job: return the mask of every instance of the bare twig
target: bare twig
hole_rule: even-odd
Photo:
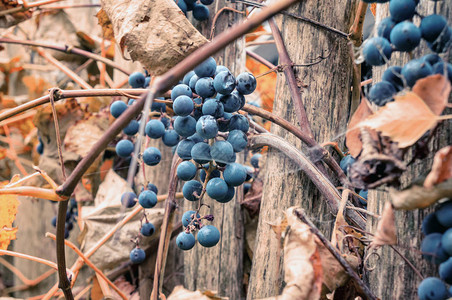
[[[230,7],[223,7],[216,13],[213,19],[211,29],[210,35],[210,39],[211,41],[214,37],[214,35],[216,27],[216,23],[218,18],[222,13],[226,11],[230,11],[235,12],[241,14],[246,14],[243,12]]]
[[[278,67],[276,66],[261,56],[249,50],[246,50],[246,54],[252,58],[268,67],[270,69],[275,69]]]

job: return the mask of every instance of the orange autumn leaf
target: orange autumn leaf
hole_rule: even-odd
[[[373,3],[370,5],[370,9],[374,17],[376,16],[376,14],[377,4],[375,3]]]
[[[360,137],[361,135],[359,128],[356,128],[356,125],[367,118],[373,113],[368,102],[367,98],[362,98],[361,102],[352,117],[349,123],[348,128],[349,129],[346,134],[346,145],[352,157],[357,157],[360,153],[362,149],[362,142]]]
[[[432,169],[425,179],[424,184],[424,188],[431,188],[435,185],[445,181],[452,178],[452,146],[448,146],[441,149],[435,154]]]
[[[268,111],[272,111],[276,88],[276,76],[277,76],[275,72],[271,72],[261,77],[256,78],[257,82],[257,90],[259,93],[261,98],[261,102],[262,108]],[[246,68],[256,77],[269,71],[270,69],[266,66],[260,63],[249,57],[248,57],[246,61]]]
[[[418,80],[417,81],[413,88],[413,92],[417,94],[436,115],[440,115],[443,111],[447,105],[451,88],[449,81],[446,77],[439,74],[435,74]]]
[[[13,241],[16,237],[17,228],[13,228],[12,225],[16,217],[17,212],[17,208],[19,204],[18,200],[16,195],[0,195],[0,250],[6,250],[12,239]],[[14,177],[11,182],[18,180],[18,177]],[[1,188],[8,183],[7,182],[0,185],[0,189]]]
[[[407,92],[406,94],[394,97],[395,101],[388,103],[378,111],[359,124],[359,126],[369,127],[378,131],[384,136],[390,137],[392,141],[397,142],[399,148],[404,148],[412,145],[429,130],[434,128],[440,119],[437,115],[435,115],[422,99],[418,95],[413,92]]]

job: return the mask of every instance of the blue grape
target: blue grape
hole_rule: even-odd
[[[185,228],[186,227],[191,223],[196,212],[192,210],[189,210],[184,213],[182,217],[182,224]],[[202,217],[198,214],[196,214],[196,217],[198,218]],[[196,221],[193,223],[197,223]]]
[[[237,91],[244,95],[247,95],[253,93],[256,88],[257,83],[255,78],[251,73],[245,72],[240,74],[239,74],[236,79],[236,87]]]
[[[421,229],[423,234],[426,235],[437,232],[438,233],[444,233],[447,229],[439,223],[435,213],[431,213],[426,216],[423,220]]]
[[[143,224],[140,231],[143,236],[152,236],[154,234],[155,230],[155,228],[153,224],[149,222],[147,222]]]
[[[226,95],[230,94],[234,89],[236,86],[236,80],[234,76],[228,71],[223,71],[221,72],[216,74],[214,80],[214,87],[217,92],[221,94]]]
[[[216,68],[215,75],[216,76],[221,72],[226,71],[230,72],[230,70],[226,67],[222,65],[218,65]]]
[[[197,143],[192,147],[191,152],[191,156],[194,161],[200,164],[208,163],[211,159],[210,148],[209,144],[202,142],[199,143]]]
[[[184,76],[182,81],[183,83],[184,84],[188,86],[189,86],[190,79],[194,76],[192,75],[196,75],[195,74],[193,70],[189,72]]]
[[[191,233],[186,233],[184,230],[183,232],[179,233],[176,239],[176,243],[179,248],[183,250],[189,250],[193,248],[195,244],[196,240],[193,234]]]
[[[181,117],[183,116],[177,116],[174,122],[174,129],[179,135],[184,137],[188,137],[192,135],[196,132],[196,121],[193,117],[189,116]]]
[[[206,187],[206,191],[209,197],[213,199],[220,199],[224,198],[227,194],[228,190],[228,186],[224,180],[220,178],[211,178],[207,183]]]
[[[440,264],[439,268],[439,272],[440,278],[444,281],[449,284],[452,284],[452,257],[449,257],[446,261]]]
[[[251,158],[251,162],[250,160],[252,166],[255,168],[259,168],[259,161],[262,156],[260,153],[258,153],[254,154]]]
[[[137,196],[134,192],[126,192],[121,195],[121,204],[127,208],[131,208],[132,207],[136,204],[136,200]]]
[[[399,23],[395,26],[391,32],[390,36],[390,40],[393,45],[398,49],[396,50],[402,51],[409,52],[413,50],[419,45],[421,37],[421,32],[419,28],[415,26],[412,22],[408,21],[403,22]]]
[[[439,264],[445,261],[449,256],[445,251],[442,246],[441,238],[442,240],[442,234],[438,233],[431,233],[424,238],[421,244],[421,251],[423,254],[423,258],[434,263]]]
[[[218,229],[215,226],[211,225],[204,225],[199,231],[197,237],[198,241],[202,246],[207,247],[212,247],[216,245],[219,242],[220,238],[220,233]]]
[[[128,81],[129,85],[133,88],[140,88],[144,87],[145,83],[145,77],[143,73],[139,72],[135,72],[129,75]]]
[[[446,66],[444,62],[439,62],[434,65],[433,66],[433,70],[434,74],[439,74],[444,75],[444,72],[446,68],[446,75],[449,81],[452,82],[452,64],[448,63],[447,64]]]
[[[56,227],[57,222],[57,218],[58,217],[54,216],[51,221],[52,226],[55,227]]]
[[[187,12],[187,4],[183,1],[185,0],[177,0],[177,4],[178,6],[185,15]]]
[[[394,27],[396,24],[396,23],[391,17],[387,17],[387,18],[382,19],[380,23],[378,24],[377,28],[377,32],[378,36],[382,37],[388,40],[390,39],[390,35],[391,31]]]
[[[221,163],[225,164],[232,163],[235,161],[235,154],[232,146],[229,142],[225,141],[216,141],[211,147],[211,155],[212,159],[216,161],[217,163]]]
[[[243,115],[237,114],[235,115],[234,115],[230,118],[228,127],[229,131],[238,130],[240,130],[244,132],[245,134],[249,129],[249,124],[248,119]]]
[[[200,117],[196,124],[196,133],[200,136],[205,139],[209,139],[213,138],[217,135],[218,131],[218,127],[217,122],[213,116],[207,115],[208,116],[204,116]]]
[[[392,98],[397,92],[395,88],[390,82],[386,81],[382,81],[373,85],[370,89],[368,95],[368,99],[372,102],[379,106],[383,106],[387,103],[393,100],[393,98]]]
[[[151,77],[150,76],[146,76],[148,77],[145,77],[145,81],[144,86],[145,88],[149,87],[151,81]]]
[[[146,255],[143,249],[136,247],[130,253],[130,259],[133,264],[139,264],[143,262],[145,260],[146,256]]]
[[[158,148],[152,147],[148,147],[143,153],[143,159],[144,163],[150,166],[152,166],[156,165],[160,162],[161,158],[161,153]]]
[[[210,5],[215,1],[213,0],[201,0],[201,3],[205,5]]]
[[[359,199],[360,203],[365,206],[367,206],[368,192],[368,190],[362,190],[359,192],[359,196],[363,197],[366,200],[364,200],[360,198]]]
[[[347,174],[352,164],[355,163],[356,160],[350,155],[348,155],[343,158],[342,158],[340,162],[340,166],[344,173]]]
[[[233,186],[229,186],[228,184],[228,190],[225,196],[219,199],[214,199],[218,202],[222,203],[226,203],[230,201],[234,198],[235,192],[235,190]]]
[[[173,101],[178,97],[183,95],[187,96],[191,98],[193,95],[191,90],[190,87],[184,84],[178,84],[172,89],[171,94],[171,98]]]
[[[238,97],[237,94],[233,93],[232,94],[220,96],[222,97],[220,99],[224,106],[224,111],[229,113],[238,111],[242,106],[242,102],[241,98]]]
[[[187,160],[191,159],[191,150],[192,148],[195,144],[196,143],[191,140],[187,139],[180,141],[177,147],[176,151],[178,156],[182,159]]]
[[[251,188],[251,183],[244,183],[243,187],[243,191],[244,195],[249,192],[249,191]]]
[[[129,157],[133,151],[134,150],[134,146],[132,142],[128,140],[122,140],[118,142],[115,149],[118,156],[125,158]]]
[[[433,70],[432,66],[428,63],[421,59],[414,59],[410,61],[409,61],[402,69],[401,73],[405,80],[406,80],[407,84],[409,87],[413,87],[417,80],[428,76],[433,74]]]
[[[205,77],[214,77],[216,71],[216,67],[217,67],[215,59],[212,57],[210,57],[196,67],[194,69],[195,74],[200,78]]]
[[[218,120],[218,130],[224,132],[230,131],[229,130],[228,125],[229,127],[229,122],[232,116],[233,116],[231,113],[225,112],[222,118]]]
[[[37,153],[41,155],[42,155],[44,150],[44,146],[42,142],[39,142],[36,148]]]
[[[434,277],[427,277],[419,284],[418,289],[418,295],[420,300],[444,300],[447,298],[448,294],[445,284],[438,278]]]
[[[138,198],[139,204],[144,208],[150,208],[154,207],[157,203],[158,201],[157,196],[155,192],[151,190],[145,190],[141,192]]]
[[[233,95],[238,98],[241,104],[240,109],[245,105],[246,101],[246,100],[243,94],[236,90],[235,89],[232,93],[232,95]]]
[[[186,2],[187,7],[187,11],[192,11],[196,2],[197,1],[189,0],[184,0],[185,4]]]
[[[200,136],[200,135],[196,133],[192,135],[193,136],[188,137],[188,139],[196,143],[203,142],[206,140]]]
[[[131,120],[129,124],[123,129],[123,132],[127,135],[132,136],[136,134],[138,132],[139,128],[139,122],[135,120]]]
[[[166,105],[165,103],[153,101],[151,105],[151,111],[166,112]],[[155,99],[162,100],[166,100],[163,97],[159,97]]]
[[[410,19],[414,16],[416,6],[416,2],[413,0],[391,0],[389,6],[389,11],[391,16],[395,21],[399,22]]]
[[[195,180],[190,180],[185,183],[182,190],[184,198],[190,201],[197,201],[199,196],[201,195],[203,187],[201,183],[199,181]],[[194,194],[195,192],[197,195],[196,197]]]
[[[420,26],[420,30],[422,34],[422,38],[429,42],[434,42],[439,36],[442,32],[443,30],[447,30],[447,21],[443,16],[435,14],[433,14],[422,18],[422,20]]]
[[[215,94],[214,81],[211,77],[204,77],[197,80],[195,87],[196,94],[197,94],[203,98],[207,98],[211,97]]]
[[[215,169],[211,171],[209,179],[210,178],[214,178],[221,177],[221,172],[217,169]],[[200,179],[203,183],[205,181],[206,175],[207,175],[205,170],[203,169],[201,169],[200,172]],[[207,167],[208,169],[208,165],[207,163]]]
[[[188,86],[189,84],[190,89],[194,92],[195,92],[195,88],[196,84],[199,79],[199,78],[196,74],[192,76],[190,80]]]
[[[170,147],[176,146],[179,142],[180,138],[176,131],[174,130],[166,130],[162,138],[163,143],[167,146]]]
[[[193,8],[193,16],[196,20],[201,21],[203,21],[208,20],[209,16],[209,11],[207,7],[201,4],[195,4],[195,5]]]
[[[223,173],[223,177],[226,183],[231,186],[238,186],[240,185],[246,180],[247,174],[246,170],[244,166],[238,163],[232,163],[227,165]]]
[[[442,246],[442,247],[446,253],[448,253],[451,257],[452,255],[452,228],[450,228],[443,234],[441,242]]]
[[[439,36],[433,43],[427,42],[428,47],[433,51],[437,53],[443,53],[447,51],[450,47],[452,40],[452,31],[451,27],[447,27]]]
[[[436,212],[436,216],[440,224],[448,228],[452,227],[452,201],[451,201],[444,203]]]
[[[156,195],[158,194],[158,190],[157,186],[151,183],[148,183],[147,188],[146,186],[147,190],[153,191]]]
[[[192,179],[196,176],[197,168],[192,162],[188,161],[183,161],[183,162],[179,164],[176,171],[177,173],[178,178],[185,181],[188,181]]]
[[[392,52],[392,48],[388,40],[382,37],[375,37],[367,40],[364,44],[362,52],[364,58],[367,63],[373,66],[377,66],[384,65],[391,57]]]
[[[114,101],[110,107],[110,112],[113,117],[118,118],[127,108],[128,107],[127,104],[122,101]]]
[[[421,58],[421,59],[427,62],[431,65],[433,66],[437,63],[442,61],[441,57],[437,54],[435,53],[431,53],[426,55],[422,57]]]
[[[399,66],[391,66],[385,70],[382,76],[382,81],[386,81],[391,83],[396,90],[396,91],[400,91],[402,90],[404,86],[401,73],[402,68]]]
[[[205,115],[210,115],[216,118],[218,118],[222,117],[224,113],[224,109],[223,104],[220,100],[216,99],[207,99],[204,103],[202,107],[202,114]]]
[[[152,119],[154,120],[151,120],[146,124],[145,129],[146,135],[150,137],[151,138],[156,139],[160,138],[164,135],[165,131],[165,127],[163,123],[159,120]]]
[[[180,116],[187,116],[191,114],[194,108],[193,100],[189,97],[184,95],[181,95],[174,100],[173,105],[173,109],[175,113],[176,114]]]
[[[240,152],[244,150],[246,148],[248,141],[246,134],[243,131],[239,130],[233,130],[231,131],[230,131],[228,136],[227,141],[233,146],[234,152]]]

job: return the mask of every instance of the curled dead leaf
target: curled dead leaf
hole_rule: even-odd
[[[6,250],[11,240],[16,239],[17,228],[12,228],[18,210],[17,209],[19,203],[17,199],[17,195],[0,195],[0,250]],[[7,182],[0,184],[0,189],[4,186],[15,182],[19,180],[19,176],[15,175],[9,183]]]
[[[114,39],[114,36],[112,24],[110,20],[107,15],[103,9],[100,9],[96,16],[98,19],[98,24],[101,25],[103,37],[106,39],[110,40]]]
[[[424,182],[424,188],[430,188],[437,184],[442,182],[448,179],[452,178],[452,146],[448,146],[439,150],[435,155],[430,173],[427,176]]]
[[[387,201],[384,206],[382,214],[377,226],[377,229],[373,240],[369,248],[376,248],[380,247],[384,245],[393,245],[397,244],[397,239],[395,223],[394,210],[392,206],[391,202]]]
[[[361,102],[352,117],[350,121],[348,126],[348,130],[346,134],[346,145],[352,157],[357,157],[361,153],[362,147],[361,134],[359,128],[355,128],[360,122],[364,120],[369,116],[373,114],[373,112],[370,107],[366,98],[362,98]]]
[[[199,291],[191,291],[186,289],[181,285],[179,285],[174,288],[172,293],[168,296],[167,300],[190,300],[194,299],[205,300],[211,300],[211,298],[205,295]]]
[[[417,94],[425,103],[431,110],[434,114],[439,115],[443,112],[448,102],[449,95],[451,90],[451,85],[448,79],[440,74],[436,74],[421,79],[417,81],[413,88],[413,92]]]

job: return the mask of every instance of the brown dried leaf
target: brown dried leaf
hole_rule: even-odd
[[[106,39],[110,40],[114,39],[113,27],[111,22],[107,15],[103,9],[100,9],[96,16],[98,19],[98,24],[101,25],[103,37]]]
[[[451,85],[448,79],[440,74],[435,74],[437,75],[432,75],[417,81],[413,88],[413,92],[423,99],[426,104],[431,110],[434,114],[439,115],[442,113],[448,102],[449,95],[451,90]]]
[[[263,182],[260,178],[255,178],[252,183],[251,187],[247,194],[245,195],[244,199],[241,203],[241,206],[245,208],[249,213],[251,218],[259,214],[261,200],[262,196]]]
[[[361,122],[358,126],[366,126],[381,132],[383,136],[388,136],[393,141],[398,143],[399,148],[405,148],[415,143],[418,139],[422,137],[425,132],[435,127],[439,119],[418,95],[413,92],[407,92],[406,94],[394,97],[396,101],[388,103],[377,112],[370,116],[365,120]]]
[[[427,176],[424,182],[424,188],[430,188],[437,184],[442,182],[448,179],[452,178],[452,146],[446,146],[438,151],[435,155],[430,173]]]
[[[370,245],[370,248],[378,248],[384,245],[393,245],[397,244],[397,237],[395,223],[394,210],[392,206],[391,202],[387,201],[384,206],[381,218],[378,223],[377,228],[374,239]]]
[[[421,208],[425,208],[433,204],[439,200],[443,198],[452,198],[452,178],[435,185],[431,188],[426,188],[422,186],[418,185],[414,185],[404,190],[400,191],[392,191],[390,194],[392,199],[392,203],[395,209],[401,209],[408,210]]]
[[[115,38],[123,52],[126,46],[131,58],[135,61],[139,61],[152,75],[161,75],[202,45],[208,42],[193,26],[178,7],[174,1],[160,0],[101,0],[102,7],[113,25]]]
[[[21,11],[10,14],[4,15],[5,16],[0,16],[0,28],[7,28],[11,26],[15,25],[32,17],[32,10],[24,10],[26,11]],[[0,11],[3,11],[9,9],[20,7],[22,7],[22,4],[17,1],[13,0],[1,0],[0,3]]]
[[[366,98],[362,98],[361,102],[352,117],[350,121],[348,126],[348,130],[346,134],[346,145],[352,157],[357,157],[361,153],[362,147],[361,134],[359,128],[355,128],[360,122],[364,120],[369,116],[373,114],[371,109]]]
[[[140,299],[139,292],[138,292],[136,287],[126,280],[124,276],[121,276],[118,278],[113,282],[124,294],[129,295],[128,299],[131,300],[138,300]],[[111,291],[114,295],[113,299],[118,299],[121,297],[112,289]]]
[[[24,76],[22,79],[23,83],[25,84],[28,89],[28,95],[29,99],[34,99],[39,97],[43,95],[51,86],[44,78],[36,76],[31,75],[29,76]]]
[[[186,289],[181,285],[179,285],[174,288],[172,293],[168,296],[167,300],[190,300],[194,299],[205,300],[210,300],[211,298],[205,295],[199,291],[190,291]]]

